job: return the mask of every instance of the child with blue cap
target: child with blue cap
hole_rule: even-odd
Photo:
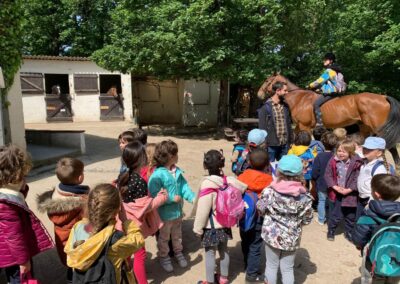
[[[277,283],[277,277],[279,266],[282,276],[282,283],[295,283],[293,270],[296,250],[300,244],[302,229],[302,225],[309,224],[313,218],[312,197],[307,192],[303,184],[304,180],[303,175],[303,167],[302,160],[298,157],[294,155],[284,155],[279,162],[277,170],[278,174],[277,180],[272,182],[268,187],[263,190],[260,200],[257,203],[257,208],[264,219],[261,235],[265,243],[266,259],[265,282],[271,284]]]
[[[379,137],[371,137],[373,136],[367,138],[362,146],[363,151],[363,155],[365,159],[364,164],[361,168],[359,176],[357,182],[358,191],[359,193],[357,205],[357,219],[361,214],[368,203],[371,198],[372,200],[371,185],[371,181],[374,175],[381,174],[394,174],[394,170],[391,170],[391,166],[386,160],[385,154],[386,143],[384,139]]]

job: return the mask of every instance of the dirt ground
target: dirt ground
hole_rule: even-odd
[[[301,246],[296,255],[295,274],[295,283],[360,283],[359,266],[361,259],[359,253],[352,244],[345,240],[341,232],[332,243],[326,240],[327,226],[321,226],[314,221],[309,225],[304,227]],[[86,129],[86,139],[87,153],[81,157],[85,164],[85,184],[92,186],[98,183],[109,182],[117,176],[120,164],[119,150],[116,139],[119,133],[132,126],[126,122],[103,122],[99,123],[28,124],[25,128],[50,129]],[[157,261],[155,239],[151,237],[145,240],[148,253],[147,269],[150,283],[167,283],[182,284],[195,283],[199,280],[204,278],[205,268],[203,252],[199,245],[199,241],[192,232],[193,219],[186,217],[183,226],[183,238],[184,252],[190,260],[189,268],[182,269],[174,262],[175,272],[167,273],[162,270]],[[179,160],[178,164],[185,172],[185,176],[192,188],[196,193],[202,178],[205,174],[202,164],[203,154],[210,149],[223,149],[225,156],[228,161],[232,148],[233,143],[211,134],[209,135],[177,136],[149,136],[149,142],[157,142],[167,139],[172,139],[179,145]],[[45,172],[33,174],[28,180],[30,187],[30,192],[27,200],[31,209],[36,212],[47,228],[53,235],[53,227],[46,215],[38,213],[34,197],[55,185],[57,181],[52,168]],[[238,228],[233,228],[234,239],[229,242],[230,254],[230,273],[229,278],[232,283],[245,283]],[[184,209],[187,217],[193,206],[186,203]],[[230,163],[227,162],[225,173],[230,174]],[[265,270],[260,263],[261,271]]]

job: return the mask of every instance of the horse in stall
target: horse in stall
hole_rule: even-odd
[[[363,93],[341,96],[333,99],[323,104],[321,108],[323,124],[329,128],[333,128],[344,127],[355,124],[359,125],[361,134],[365,137],[375,134],[385,139],[389,150],[393,156],[396,165],[399,165],[400,159],[395,144],[400,142],[400,104],[394,97],[365,92]],[[279,74],[275,74],[266,79],[260,88],[257,94],[260,99],[264,100],[267,96],[272,94],[272,85],[278,81],[287,83],[288,92],[284,98],[291,111],[292,118],[296,126],[296,131],[303,130],[310,131],[315,126],[316,122],[313,109],[313,103],[318,98],[318,94],[310,90],[305,90],[298,87],[285,77]]]

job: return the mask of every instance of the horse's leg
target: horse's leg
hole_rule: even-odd
[[[395,163],[396,167],[400,167],[400,159],[397,149],[397,147],[395,146],[389,149],[390,154],[391,153]]]
[[[371,135],[372,131],[371,127],[368,126],[364,124],[361,124],[359,125],[360,133],[364,138],[366,138]]]
[[[311,127],[303,124],[302,123],[298,123],[296,128],[299,127],[297,128],[301,131],[306,131],[310,133],[311,133]]]

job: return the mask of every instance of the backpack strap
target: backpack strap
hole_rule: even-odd
[[[205,188],[201,190],[200,189],[199,196],[200,197],[216,192],[218,192],[218,189],[216,188]]]
[[[211,227],[211,229],[215,229],[214,221],[213,220],[213,216],[212,218],[213,214],[213,210],[212,208],[209,214],[209,218]]]
[[[383,162],[384,161],[378,160],[373,166],[371,170],[371,176],[374,176],[376,171],[377,170],[379,166],[384,165]]]

